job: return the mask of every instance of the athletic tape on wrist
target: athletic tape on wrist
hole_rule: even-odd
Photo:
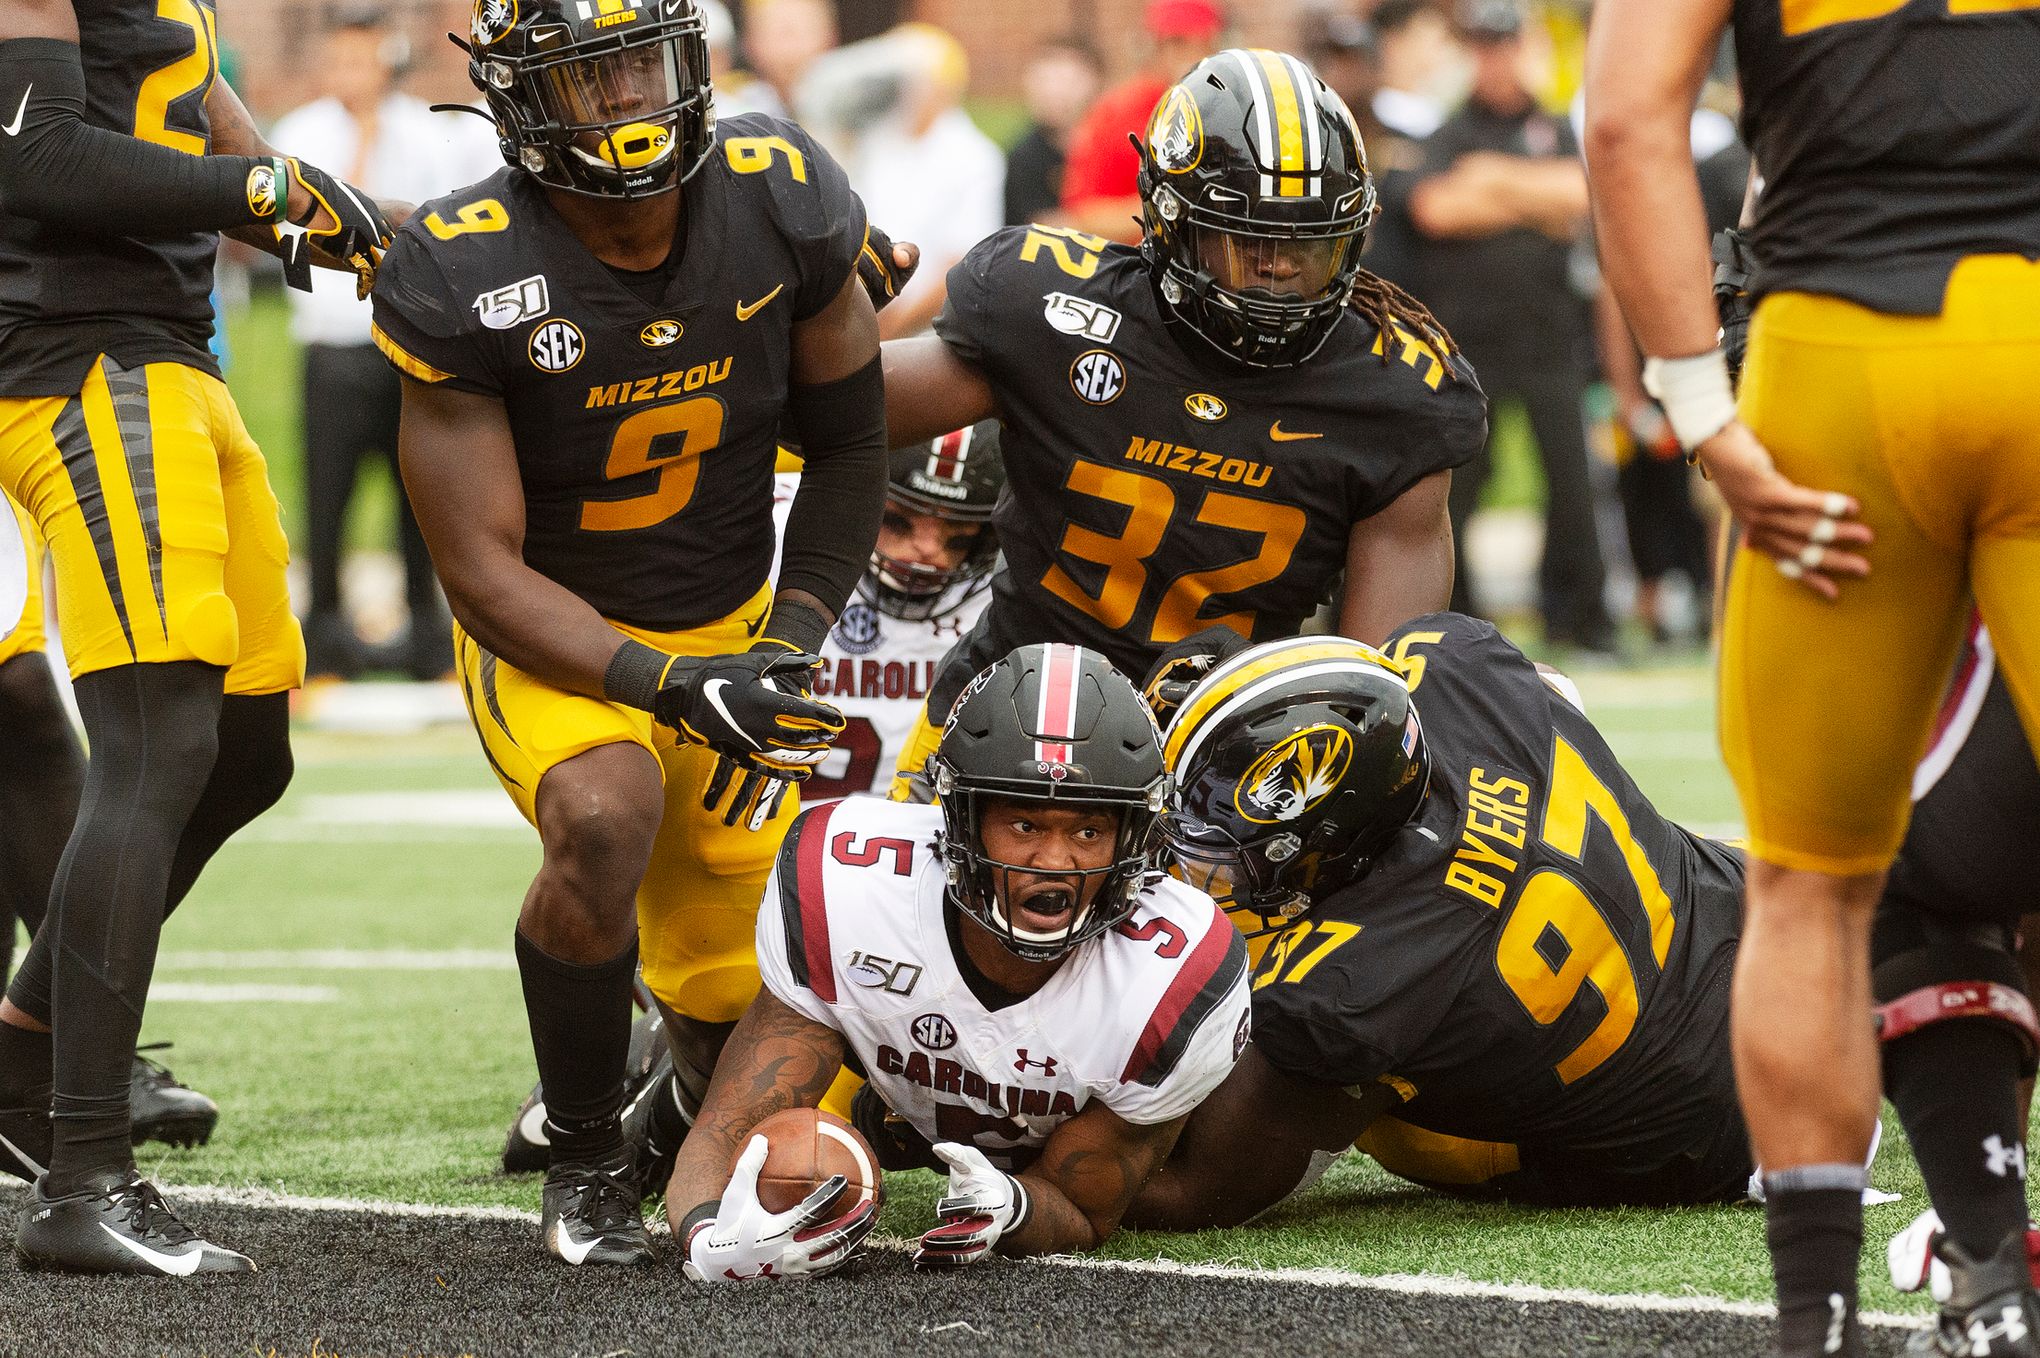
[[[1690,452],[1719,432],[1736,419],[1735,400],[1725,357],[1718,347],[1700,355],[1672,359],[1649,358],[1643,367],[1642,380],[1646,392],[1659,402],[1681,446]]]
[[[794,646],[799,651],[810,654],[818,654],[830,628],[830,623],[818,610],[797,601],[776,602],[765,630],[766,638]]]
[[[603,686],[605,696],[611,700],[647,711],[654,709],[660,688],[675,657],[633,639],[625,639],[614,654],[605,672]]]

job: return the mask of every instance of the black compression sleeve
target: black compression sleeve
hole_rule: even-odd
[[[883,371],[876,357],[865,368],[833,383],[793,388],[790,412],[802,445],[804,463],[800,484],[788,514],[778,586],[781,592],[796,589],[812,594],[834,613],[839,613],[868,565],[883,512],[887,479],[887,453]]]
[[[86,123],[86,88],[78,45],[57,39],[25,38],[0,43],[0,133],[0,197],[11,214],[49,224],[105,235],[130,236],[224,230],[275,221],[279,198],[288,192],[287,172],[275,161],[239,156],[196,156]]]

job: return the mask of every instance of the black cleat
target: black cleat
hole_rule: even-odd
[[[132,1145],[155,1141],[178,1147],[202,1146],[209,1140],[218,1120],[219,1108],[211,1098],[180,1083],[166,1067],[140,1054],[169,1048],[167,1041],[138,1048],[131,1072],[130,1088]]]
[[[542,1231],[548,1250],[570,1265],[632,1266],[652,1263],[653,1255],[643,1220],[633,1165],[627,1153],[606,1165],[566,1162],[550,1167],[543,1188]]]
[[[1963,1358],[2040,1358],[2040,1296],[2036,1296],[2028,1255],[2026,1230],[2008,1235],[1994,1254],[1982,1260],[1971,1259],[1954,1242],[1943,1239],[1933,1247],[1951,1272],[1951,1293],[1942,1303],[1934,1328],[1914,1336],[1908,1346],[1908,1353]]]
[[[0,1171],[34,1184],[45,1172],[51,1152],[53,1136],[47,1089],[27,1107],[0,1108]]]
[[[650,1083],[672,1068],[664,1037],[664,1021],[639,980],[639,1002],[645,1009],[634,1022],[627,1061],[625,1091],[626,1107],[634,1105]],[[536,1084],[516,1112],[507,1134],[501,1161],[503,1173],[529,1173],[546,1171],[550,1162],[550,1143],[545,1129],[546,1111],[542,1083]]]
[[[641,1196],[648,1201],[663,1198],[679,1149],[693,1123],[695,1111],[689,1108],[674,1070],[670,1053],[662,1051],[647,1080],[631,1094],[622,1114],[623,1137],[633,1150]]]
[[[21,1215],[14,1248],[23,1268],[99,1274],[131,1274],[160,1277],[255,1272],[257,1266],[248,1257],[205,1241],[175,1214],[154,1186],[132,1169],[105,1175],[87,1190],[53,1199],[46,1197],[41,1182]]]

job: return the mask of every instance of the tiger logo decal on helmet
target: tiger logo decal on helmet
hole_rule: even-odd
[[[1336,791],[1352,759],[1352,737],[1341,727],[1319,724],[1290,735],[1261,755],[1244,775],[1234,791],[1233,806],[1248,820],[1263,825],[1293,821]]]

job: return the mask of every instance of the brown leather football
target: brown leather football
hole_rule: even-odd
[[[882,1203],[883,1183],[875,1157],[861,1135],[842,1119],[816,1109],[799,1108],[780,1111],[757,1125],[752,1134],[767,1137],[768,1153],[758,1181],[758,1200],[769,1212],[784,1212],[797,1206],[814,1188],[833,1175],[842,1174],[848,1183],[834,1205],[836,1215],[849,1212],[867,1198]]]

